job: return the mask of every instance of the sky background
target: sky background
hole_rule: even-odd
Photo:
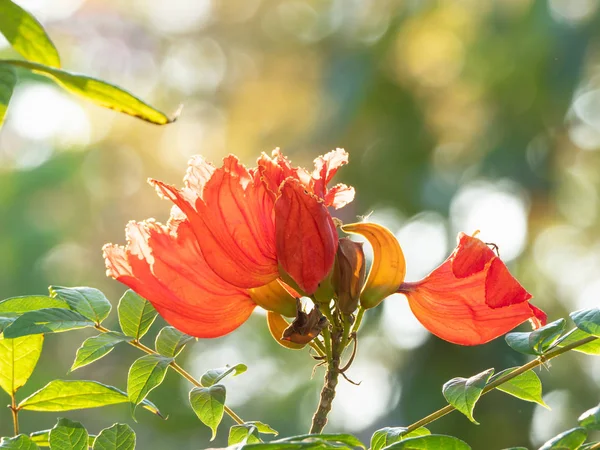
[[[356,187],[356,200],[337,214],[347,223],[371,213],[371,220],[389,227],[401,242],[407,261],[407,281],[417,281],[442,262],[455,246],[457,233],[480,230],[483,241],[496,243],[505,262],[553,321],[573,310],[597,305],[600,294],[600,4],[593,0],[420,1],[298,0],[51,0],[17,0],[44,23],[59,50],[64,68],[114,82],[168,112],[185,105],[178,122],[161,128],[98,107],[62,92],[48,81],[22,75],[0,137],[0,298],[46,292],[48,284],[102,288],[115,307],[125,288],[106,277],[100,249],[105,242],[124,243],[125,223],[152,217],[165,222],[171,208],[146,182],[148,176],[181,186],[188,158],[199,153],[217,165],[230,152],[252,166],[260,153],[279,147],[298,165],[310,167],[314,158],[338,146],[350,152],[350,162],[335,179]],[[526,359],[509,349],[502,339],[474,348],[453,346],[430,335],[413,317],[405,299],[397,294],[367,314],[356,361],[348,374],[360,387],[341,381],[327,430],[353,432],[367,442],[374,429],[407,425],[444,405],[440,386],[450,378],[522,364]],[[195,376],[226,364],[246,363],[249,371],[227,381],[228,404],[245,419],[267,422],[284,436],[307,431],[324,374],[320,368],[311,380],[313,362],[306,352],[286,351],[271,339],[261,310],[237,331],[223,338],[201,341],[186,349],[180,360]],[[576,417],[600,401],[600,363],[598,358],[569,353],[539,371],[552,412],[494,391],[476,406],[477,427],[460,414],[449,415],[429,427],[434,432],[456,434],[474,447],[493,450],[511,446],[538,446],[550,437],[576,424]],[[186,404],[189,385],[170,372],[165,383],[148,397],[170,418],[165,422],[140,410],[134,423],[124,405],[63,415],[82,421],[92,433],[119,420],[129,422],[138,433],[139,449],[203,449],[210,435]],[[21,398],[54,378],[96,379],[125,389],[128,365],[139,355],[134,348],[120,348],[99,362],[67,375],[78,346],[92,331],[48,336],[41,361]],[[56,414],[22,412],[22,428],[28,432],[53,426]],[[11,432],[10,410],[0,407],[0,436]],[[230,418],[224,417],[215,446],[225,445]],[[0,58],[16,56],[4,40],[0,42]],[[148,344],[164,323],[159,318],[146,339]],[[107,323],[117,326],[115,313]],[[10,398],[0,392],[0,404]]]

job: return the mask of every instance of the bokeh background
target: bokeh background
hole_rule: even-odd
[[[417,1],[313,0],[17,0],[44,22],[60,51],[65,68],[110,80],[169,112],[185,104],[180,120],[161,128],[95,106],[68,95],[41,79],[22,77],[0,137],[0,297],[46,292],[48,284],[95,286],[105,291],[115,305],[125,288],[105,277],[100,247],[106,242],[123,242],[125,222],[153,217],[165,222],[170,208],[144,181],[150,176],[180,185],[190,155],[200,154],[217,163],[231,151],[251,166],[260,153],[280,146],[298,165],[310,166],[314,157],[341,146],[350,152],[350,164],[339,172],[338,181],[356,186],[356,200],[338,214],[346,222],[368,214],[394,231],[406,251],[409,281],[423,277],[451,252],[457,232],[481,230],[482,239],[499,245],[501,256],[552,319],[565,316],[569,311],[598,304],[600,293],[600,4],[594,0]],[[456,347],[429,335],[413,317],[404,298],[397,295],[368,313],[356,362],[348,375],[361,386],[341,382],[327,430],[355,432],[365,441],[379,427],[407,425],[443,405],[441,386],[449,378],[522,364],[525,359],[508,348],[502,339],[476,348]],[[313,362],[307,353],[284,350],[270,338],[263,315],[258,311],[249,322],[227,337],[199,342],[183,352],[182,364],[198,377],[207,369],[242,362],[249,366],[247,373],[226,381],[229,403],[244,419],[266,421],[284,436],[307,431],[321,383],[322,370],[311,379]],[[480,450],[522,445],[531,447],[576,424],[576,416],[600,401],[600,366],[598,358],[569,353],[540,371],[551,412],[495,391],[477,405],[478,427],[459,414],[449,415],[429,427],[435,432],[456,434]],[[128,421],[138,433],[138,449],[205,449],[210,434],[187,406],[188,385],[171,372],[163,385],[149,396],[169,418],[166,422],[139,410],[135,424],[124,405],[63,415],[80,420],[94,433],[116,421]],[[21,398],[56,377],[94,379],[125,388],[128,365],[139,355],[134,348],[119,348],[100,362],[67,375],[77,347],[92,332],[82,331],[48,337],[42,360]],[[22,412],[22,428],[28,432],[53,426],[56,414]],[[9,409],[0,408],[0,436],[11,433]],[[224,417],[215,446],[225,445],[230,418]],[[0,57],[13,57],[12,50],[2,41]],[[163,323],[156,322],[147,338],[149,344]],[[0,404],[10,400],[0,392]]]

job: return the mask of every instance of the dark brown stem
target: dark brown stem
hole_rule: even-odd
[[[335,396],[335,390],[337,385],[340,372],[340,367],[341,338],[339,330],[334,329],[331,335],[332,353],[331,358],[328,362],[327,369],[325,376],[324,383],[320,396],[320,401],[317,409],[313,417],[312,424],[310,431],[311,434],[317,434],[321,433],[327,423],[327,417],[332,407],[332,403]]]

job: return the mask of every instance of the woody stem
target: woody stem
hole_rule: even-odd
[[[317,409],[313,417],[312,424],[310,431],[311,434],[317,434],[321,433],[327,423],[327,417],[331,409],[333,400],[335,396],[335,391],[338,381],[339,373],[341,342],[342,337],[339,329],[334,326],[331,334],[328,329],[326,333],[331,335],[331,352],[328,356],[327,365],[327,370],[325,375],[324,384],[320,396],[320,401]],[[326,343],[329,336],[325,335]]]
[[[173,360],[169,365],[169,366],[192,384],[197,387],[204,387],[203,385],[178,364]],[[143,344],[138,340],[133,340],[128,343],[148,354],[158,354],[155,351]],[[225,412],[238,424],[243,424],[244,422],[235,412],[225,405],[224,408]],[[96,325],[95,328],[101,332],[105,333],[110,331],[110,330],[100,325]]]
[[[12,413],[13,421],[14,436],[17,436],[19,433],[19,423],[18,414],[19,410],[17,406],[15,395],[14,391],[11,395],[11,405],[8,407],[10,408]]]
[[[499,378],[486,386],[482,391],[482,395],[487,393],[508,381],[518,376],[543,364],[551,359],[576,348],[598,339],[596,336],[590,336],[559,348],[552,350],[521,366],[515,370]],[[407,427],[403,434],[407,434],[434,421],[457,409],[451,405],[446,406]]]

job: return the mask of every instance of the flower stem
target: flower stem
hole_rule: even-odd
[[[358,330],[361,324],[365,311],[365,309],[361,306],[358,307],[358,312],[352,328],[352,333],[356,333]]]
[[[178,364],[173,360],[169,365],[169,366],[196,387],[204,387],[203,385]],[[129,344],[139,349],[148,354],[152,354],[157,355],[158,353],[153,350],[140,342],[139,340],[134,340],[129,342]],[[224,408],[225,412],[238,424],[243,424],[244,422],[235,412],[225,405]],[[110,330],[100,325],[96,325],[95,328],[103,333],[111,331]]]
[[[521,366],[515,370],[503,376],[488,384],[483,390],[481,396],[496,388],[506,382],[528,371],[533,369],[558,356],[571,350],[598,339],[596,336],[590,336],[562,347],[552,350]],[[446,406],[407,427],[405,433],[407,434],[421,427],[425,426],[451,412],[457,409],[451,405]]]
[[[15,395],[15,393],[11,393],[11,403],[10,407],[12,414],[13,420],[13,424],[14,436],[17,436],[19,433],[19,425],[18,414],[19,410],[17,406]]]
[[[335,390],[338,382],[340,358],[340,348],[341,338],[339,330],[335,327],[332,334],[326,327],[327,332],[324,336],[326,344],[327,347],[330,347],[331,351],[328,355],[328,364],[323,387],[320,396],[320,401],[317,409],[313,417],[310,433],[315,434],[321,433],[327,423],[327,417],[331,409],[333,400],[335,396]],[[330,340],[332,345],[327,345]]]

